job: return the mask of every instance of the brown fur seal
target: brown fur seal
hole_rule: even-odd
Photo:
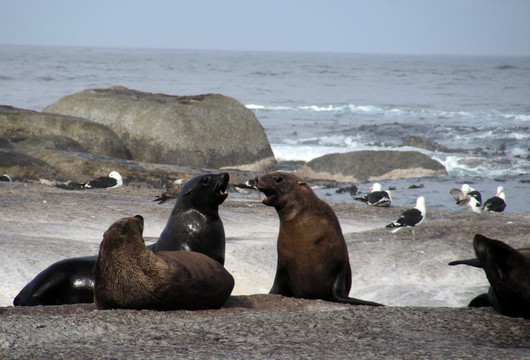
[[[228,298],[234,286],[234,279],[218,262],[201,253],[178,251],[152,251],[147,249],[142,237],[143,227],[143,218],[139,215],[129,218],[124,218],[112,224],[104,234],[94,270],[95,279],[94,288],[94,296],[95,304],[98,309],[123,308],[134,309],[156,309],[160,310],[183,309],[191,310],[220,308]]]
[[[266,197],[262,202],[266,205],[275,207],[280,219],[280,226],[277,246],[278,254],[278,260],[275,278],[270,293],[300,298],[317,299],[361,305],[381,305],[376,303],[360,300],[348,297],[351,286],[351,271],[347,247],[342,232],[339,222],[332,208],[325,202],[318,198],[312,190],[303,180],[292,174],[281,172],[275,172],[256,179],[255,184],[258,190],[264,193]]]
[[[166,251],[183,250],[199,252],[204,254],[223,264],[225,253],[225,234],[223,224],[218,212],[219,205],[223,203],[227,196],[226,190],[229,179],[227,172],[219,174],[205,174],[194,177],[185,184],[173,209],[166,226],[157,242],[149,246],[150,250]],[[55,305],[77,303],[92,303],[94,298],[93,287],[94,279],[93,270],[96,260],[96,255],[90,256],[65,259],[54,263],[42,271],[24,287],[14,299],[13,304],[18,306]]]

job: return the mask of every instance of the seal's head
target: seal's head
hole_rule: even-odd
[[[277,208],[282,208],[295,197],[302,199],[299,195],[302,194],[314,196],[314,193],[305,181],[293,174],[284,172],[274,172],[255,179],[255,187],[266,196],[262,201],[263,204]]]
[[[221,205],[229,194],[226,191],[228,185],[229,177],[229,173],[221,173],[219,174],[206,174],[197,176],[186,182],[180,193],[177,201],[184,205],[189,203],[196,207],[204,207],[204,208]]]
[[[124,245],[129,246],[127,245],[133,244],[141,247],[145,247],[144,239],[142,237],[144,225],[144,218],[140,215],[136,215],[135,217],[123,218],[112,224],[104,234],[103,238],[102,247],[111,248],[115,249],[120,248]]]

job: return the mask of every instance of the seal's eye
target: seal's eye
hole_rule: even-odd
[[[208,176],[203,177],[201,179],[201,183],[205,185],[209,183],[211,178]]]
[[[281,177],[275,177],[274,179],[276,183],[281,183],[283,180],[283,178]]]

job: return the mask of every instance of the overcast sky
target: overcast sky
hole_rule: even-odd
[[[126,1],[108,0],[0,0],[0,44],[31,45],[47,45],[200,49],[302,51],[319,51],[366,53],[506,55],[530,55],[530,0],[375,0],[353,1],[313,0],[282,1],[278,0],[228,0],[210,1],[130,0]]]

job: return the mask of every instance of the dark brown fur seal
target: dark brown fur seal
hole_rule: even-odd
[[[488,238],[480,234],[475,234],[473,241],[473,245],[477,259],[473,259],[454,262],[451,264],[465,264],[482,268],[486,275],[491,286],[487,294],[480,295],[471,301],[470,306],[474,307],[491,306],[500,313],[508,316],[519,317],[530,319],[530,252],[528,248],[525,248],[517,250],[513,248],[501,241]]]
[[[518,298],[522,297],[524,287],[526,286],[527,308],[530,309],[530,247],[514,249],[498,240],[490,239],[480,234],[476,234],[473,239],[474,247],[477,258],[458,260],[448,263],[452,266],[461,264],[483,269],[485,272],[491,285],[487,293],[480,294],[471,300],[468,307],[493,307],[500,312],[509,315],[510,312],[521,313],[521,305],[519,309],[511,304],[507,306],[512,300],[506,299]],[[525,265],[526,267],[526,284],[522,276],[525,275]],[[527,310],[526,317],[530,316],[530,310]],[[526,262],[521,259],[527,259]],[[519,295],[515,295],[518,291]]]
[[[342,232],[339,222],[332,208],[325,202],[318,198],[312,190],[303,180],[292,174],[281,172],[275,172],[256,179],[255,184],[258,190],[264,193],[266,197],[262,202],[266,205],[275,207],[280,219],[280,225],[277,248],[278,252],[278,260],[275,278],[270,293],[300,298],[317,299],[361,305],[380,305],[380,304],[348,297],[351,286],[351,271],[347,247]]]
[[[234,286],[234,279],[219,263],[203,254],[185,251],[152,251],[147,249],[142,237],[143,227],[143,218],[139,216],[122,219],[112,224],[104,234],[94,270],[95,277],[94,290],[95,305],[99,309],[123,308],[132,309],[156,309],[161,310],[184,309],[193,310],[219,308],[226,302]]]
[[[219,205],[223,203],[227,196],[226,190],[229,178],[228,172],[219,174],[205,174],[197,176],[186,182],[173,209],[166,226],[157,242],[149,246],[150,250],[167,251],[182,250],[200,252],[223,264],[225,255],[225,234],[223,224],[218,212]],[[77,303],[92,303],[94,298],[93,288],[94,278],[93,270],[96,260],[96,256],[89,256],[64,259],[51,265],[41,272],[25,286],[14,299],[13,304],[19,306],[55,305]]]

